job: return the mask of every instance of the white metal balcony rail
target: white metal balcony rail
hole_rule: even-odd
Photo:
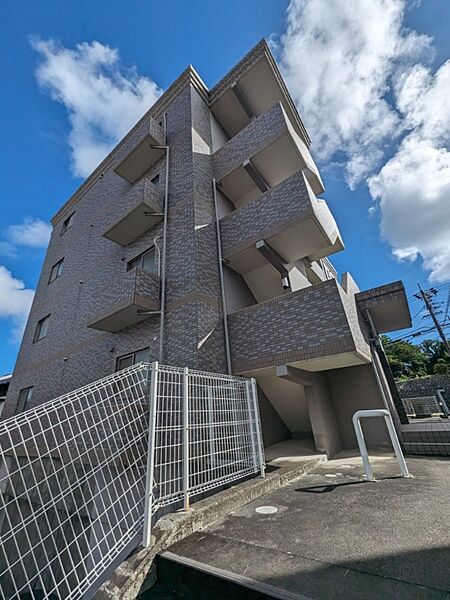
[[[0,423],[0,597],[6,600],[28,598],[89,599],[117,565],[146,537],[145,544],[149,543],[152,517],[155,522],[160,508],[181,503],[188,507],[189,498],[264,469],[259,415],[254,380],[141,363],[6,420]]]

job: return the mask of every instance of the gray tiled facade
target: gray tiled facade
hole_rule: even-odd
[[[325,202],[313,196],[323,188],[317,172],[311,188],[311,170],[316,169],[308,152],[310,141],[265,42],[261,42],[209,92],[191,66],[179,77],[56,214],[52,221],[53,230],[2,417],[14,415],[20,390],[33,385],[33,406],[114,372],[119,357],[148,348],[151,360],[208,371],[226,372],[230,363],[233,373],[256,373],[284,364],[309,365],[312,370],[331,370],[345,366],[366,367],[371,361],[369,330],[361,308],[370,309],[404,294],[403,286],[362,293],[347,273],[339,284],[331,269],[325,270],[317,260],[341,248],[339,233]],[[224,214],[217,209],[216,183],[231,174],[236,185],[244,163],[282,138],[290,147],[289,166],[274,173],[272,187],[233,206],[231,200],[219,197]],[[232,87],[237,81],[245,95],[246,77],[263,60],[269,93],[255,98],[247,87],[255,115],[238,114]],[[279,272],[255,250],[256,242],[274,237],[290,258],[276,260],[295,263],[289,265],[293,289],[284,290]],[[131,267],[129,262],[154,246],[159,257],[155,273]],[[50,314],[48,333],[41,341],[33,342],[37,322]],[[63,274],[49,284],[50,269],[64,258]],[[150,217],[157,213],[150,226],[140,224],[133,235],[137,214]],[[231,118],[241,123],[238,133],[227,134],[225,125]],[[233,259],[234,277],[223,278],[229,257]],[[253,265],[243,265],[246,251],[251,250]],[[72,226],[64,232],[64,221],[73,213]],[[232,311],[225,300],[230,289],[233,296]],[[333,406],[333,397],[321,399],[325,406]],[[275,424],[277,411],[266,411]],[[266,283],[267,270],[257,271],[261,264],[271,270]],[[119,228],[126,237],[110,235]],[[266,158],[264,165],[270,171],[271,161]],[[287,429],[279,421],[278,431]],[[325,432],[316,439],[332,436]]]

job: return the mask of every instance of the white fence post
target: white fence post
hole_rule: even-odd
[[[259,463],[261,473],[261,477],[265,478],[265,461],[262,438],[260,426],[259,410],[258,403],[256,381],[253,377],[251,380],[252,390],[252,396],[254,416],[254,422],[256,433],[258,449]]]
[[[152,514],[153,502],[153,487],[154,475],[155,453],[156,421],[157,400],[158,378],[158,362],[156,361],[151,364],[151,375],[150,390],[148,399],[149,413],[148,445],[145,495],[144,521],[143,544],[146,548],[150,546],[151,542]]]
[[[253,423],[255,419],[254,420],[254,415],[252,399],[253,390],[252,383],[250,380],[246,382],[246,395],[247,403],[249,418],[250,431],[251,437],[252,451],[252,455],[253,465],[256,471],[258,468],[257,454],[258,450],[255,438],[255,433],[253,427]]]
[[[215,405],[216,403],[213,394],[214,389],[211,385],[207,387],[208,401],[208,423],[209,449],[211,469],[215,469],[217,466],[217,460],[215,438],[215,428],[214,421]]]
[[[399,464],[401,475],[404,477],[410,477],[409,472],[403,454],[394,426],[390,412],[385,409],[373,409],[371,410],[361,410],[355,412],[352,419],[355,432],[367,479],[370,481],[374,480],[363,432],[360,420],[364,417],[383,417],[385,421],[397,460]]]
[[[188,368],[186,367],[183,372],[182,397],[182,418],[183,424],[182,428],[183,444],[183,459],[182,468],[183,488],[184,508],[185,512],[189,510],[189,379]]]

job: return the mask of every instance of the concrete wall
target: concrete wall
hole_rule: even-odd
[[[252,305],[256,303],[256,300],[242,276],[229,267],[223,265],[224,284],[226,301],[227,308],[227,312],[230,313]]]
[[[330,457],[342,450],[343,446],[343,442],[339,422],[326,375],[323,373],[315,373],[311,375],[312,385],[306,387],[305,390],[314,439],[317,450],[325,453]]]
[[[450,375],[442,374],[437,374],[428,376],[397,382],[397,386],[401,397],[404,398],[436,395],[438,389],[445,389],[445,398],[450,404]]]
[[[372,365],[369,364],[327,371],[326,377],[337,418],[344,448],[356,448],[357,444],[352,422],[352,416],[357,410],[379,408],[384,408],[384,406],[374,374]],[[367,419],[363,424],[365,438],[369,449],[389,443],[389,439],[383,419]]]
[[[300,438],[306,435],[311,435],[311,424],[304,387],[277,377],[274,368],[261,374],[255,373],[258,384],[262,389],[276,411],[280,416],[288,429],[292,438]]]
[[[258,384],[258,397],[262,431],[264,447],[266,448],[291,437],[291,434],[288,428],[265,394],[261,387]]]

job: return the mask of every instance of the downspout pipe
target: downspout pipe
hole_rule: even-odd
[[[160,309],[160,323],[159,346],[159,362],[163,363],[164,328],[165,322],[165,309],[166,287],[166,262],[167,240],[168,216],[169,186],[169,168],[170,150],[168,145],[165,146],[166,152],[165,188],[163,230],[162,258],[161,263],[161,286]],[[167,136],[167,113],[164,113],[164,129]]]
[[[217,188],[218,182],[214,177],[213,180],[213,193],[215,213],[216,229],[217,241],[218,259],[221,293],[223,317],[223,321],[225,344],[227,366],[228,374],[232,375],[231,358],[227,313],[227,308],[225,290],[224,284],[223,265],[222,249],[220,228],[217,197]]]

